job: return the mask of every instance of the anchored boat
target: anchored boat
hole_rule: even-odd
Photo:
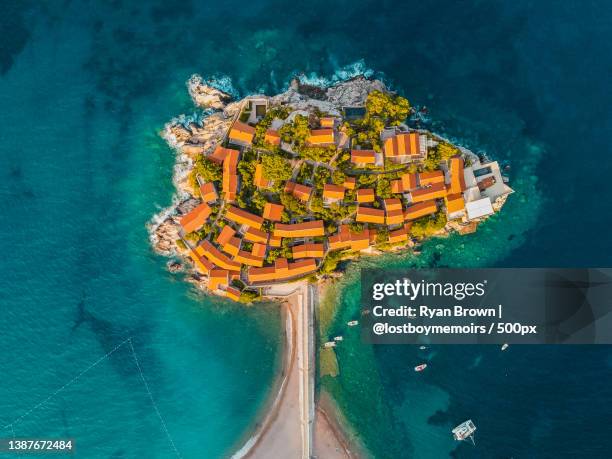
[[[415,367],[414,370],[416,372],[420,372],[424,370],[427,366],[428,365],[424,363]]]
[[[462,441],[466,440],[469,438],[472,442],[475,446],[475,444],[473,436],[475,431],[476,431],[476,427],[472,420],[468,420],[455,427],[452,431],[455,440]]]
[[[359,323],[358,322],[357,320],[354,320],[347,322],[347,325],[350,326],[355,326]]]

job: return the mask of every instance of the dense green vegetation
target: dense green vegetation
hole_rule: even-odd
[[[196,191],[199,187],[197,176],[201,177],[206,182],[220,181],[222,178],[222,170],[221,166],[211,161],[203,155],[199,155],[194,162],[194,166],[189,176],[189,185]]]
[[[305,159],[311,160],[317,162],[323,162],[328,163],[333,157],[337,151],[335,146],[319,147],[304,146],[299,149],[299,155]]]
[[[458,154],[459,150],[455,147],[445,142],[440,142],[435,149],[430,149],[428,152],[427,157],[423,163],[423,168],[428,171],[432,171],[438,169],[441,162],[447,161],[452,157]]]
[[[292,175],[292,167],[285,159],[277,155],[267,154],[262,156],[263,173],[266,179],[274,181],[286,181],[290,179]]]
[[[296,115],[292,121],[283,125],[279,131],[282,140],[295,146],[300,147],[304,145],[310,133],[308,118],[302,115]]]
[[[447,221],[446,215],[442,211],[438,211],[437,213],[431,216],[428,216],[415,220],[410,228],[410,232],[412,236],[419,239],[430,236],[442,229],[446,225]]]

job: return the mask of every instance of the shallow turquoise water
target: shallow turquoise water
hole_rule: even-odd
[[[274,308],[245,309],[193,296],[190,288],[164,270],[164,260],[149,251],[145,223],[171,201],[173,156],[156,134],[172,116],[193,111],[183,84],[193,72],[216,76],[238,94],[281,90],[295,71],[304,71],[311,81],[344,77],[373,68],[414,103],[430,107],[434,130],[512,165],[512,185],[518,190],[501,213],[475,235],[428,243],[419,263],[447,266],[610,266],[608,179],[610,175],[611,95],[608,79],[612,69],[608,47],[612,13],[606,2],[425,2],[314,1],[306,2],[113,2],[4,2],[0,23],[3,41],[0,51],[0,248],[0,301],[2,308],[0,418],[4,425],[26,414],[14,427],[16,436],[65,435],[76,438],[80,457],[174,457],[172,442],[184,457],[216,457],[228,453],[249,427],[271,384],[277,357],[280,325]],[[376,457],[573,457],[609,457],[610,353],[608,348],[511,350],[501,358],[494,350],[442,348],[430,356],[433,370],[413,380],[414,350],[401,347],[366,348],[349,336],[339,351],[341,371],[334,393]],[[124,345],[36,410],[27,412],[127,338],[131,337],[141,368],[169,433],[169,439],[148,395],[129,347]],[[457,447],[449,441],[448,426],[471,415],[479,425],[478,448]],[[356,311],[356,285],[348,274],[337,325]],[[393,264],[412,265],[411,258]]]

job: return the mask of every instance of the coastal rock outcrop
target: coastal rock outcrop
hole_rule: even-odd
[[[189,93],[198,107],[205,108],[210,108],[216,110],[222,110],[231,100],[231,96],[228,94],[204,83],[202,77],[198,75],[193,75],[187,83]]]

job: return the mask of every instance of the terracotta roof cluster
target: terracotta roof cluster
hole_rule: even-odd
[[[258,163],[255,168],[253,179],[253,183],[257,188],[261,188],[265,189],[269,187],[271,182],[267,180],[264,176],[263,169],[263,165],[260,163]]]
[[[329,145],[334,144],[334,130],[330,128],[319,129],[311,130],[309,135],[307,139],[307,143],[311,145]]]
[[[363,188],[365,189],[358,189],[356,193],[357,201],[359,203],[367,203],[374,202],[375,200],[375,193],[374,189],[369,188],[367,189]]]
[[[214,184],[211,182],[206,182],[200,186],[200,192],[202,200],[207,203],[213,202],[218,199],[218,195],[215,188]]]
[[[447,192],[446,188],[444,183],[436,183],[430,186],[413,190],[410,193],[411,198],[413,203],[423,202],[428,200],[442,198],[446,196]]]
[[[289,224],[283,224],[277,223],[272,234],[276,237],[298,238],[324,236],[325,232],[324,228],[324,224],[322,220],[317,220],[308,222]]]
[[[324,117],[320,118],[320,126],[323,128],[333,128],[335,124],[335,118],[331,117]]]
[[[227,207],[227,211],[225,215],[226,219],[238,224],[242,225],[246,225],[259,230],[263,224],[264,220],[261,216],[256,215],[242,209],[229,205]]]
[[[293,259],[310,258],[323,258],[325,254],[324,244],[320,243],[307,243],[292,247],[292,253]]]
[[[280,135],[277,130],[268,129],[265,133],[264,138],[264,142],[272,145],[276,146],[280,145],[281,141]]]
[[[414,220],[427,215],[434,214],[437,210],[437,206],[435,200],[427,200],[412,205],[406,208],[404,212],[404,219],[407,221]]]
[[[194,231],[200,228],[206,221],[212,212],[212,210],[208,204],[202,203],[196,207],[191,211],[183,216],[180,220],[180,224],[186,234]]]
[[[253,267],[249,268],[247,275],[249,283],[253,284],[271,282],[276,282],[304,276],[310,274],[315,273],[317,269],[316,261],[312,258],[308,258],[291,263],[284,258],[276,258],[274,266],[257,268]]]
[[[368,164],[375,164],[376,160],[375,151],[373,150],[351,150],[351,163],[361,165]]]
[[[409,192],[417,187],[417,178],[416,173],[406,173],[401,175],[399,179],[391,181],[391,185],[392,193],[396,194]]]
[[[349,226],[345,224],[339,227],[338,232],[334,235],[329,237],[328,242],[330,250],[336,250],[349,248],[354,251],[363,250],[369,247],[370,243],[372,241],[371,236],[372,230],[364,229],[358,232],[354,231],[351,231]]]
[[[394,135],[386,139],[383,146],[383,150],[386,157],[391,159],[401,157],[406,157],[418,159],[426,156],[426,136],[423,135],[417,132],[411,132],[409,133],[402,133]]]
[[[421,187],[438,183],[444,183],[445,181],[444,173],[440,170],[433,170],[435,171],[422,172],[418,174],[419,179],[419,183]]]
[[[223,170],[222,189],[225,195],[226,201],[231,201],[235,200],[237,194],[238,182],[237,167],[239,155],[239,150],[227,149],[229,150],[223,162]]]
[[[284,191],[305,202],[307,202],[309,199],[313,189],[312,187],[296,183],[291,181],[287,181],[285,185]]]
[[[268,203],[265,204],[263,212],[263,218],[275,222],[281,220],[282,214],[284,210],[284,206],[280,204]]]
[[[354,177],[346,177],[344,182],[343,185],[347,190],[351,190],[355,189],[356,185],[356,178]]]
[[[254,137],[255,129],[251,126],[247,124],[240,121],[235,121],[230,130],[228,135],[231,142],[246,145],[251,145]]]
[[[332,184],[325,184],[323,188],[323,198],[329,201],[340,200],[344,199],[345,187]]]

